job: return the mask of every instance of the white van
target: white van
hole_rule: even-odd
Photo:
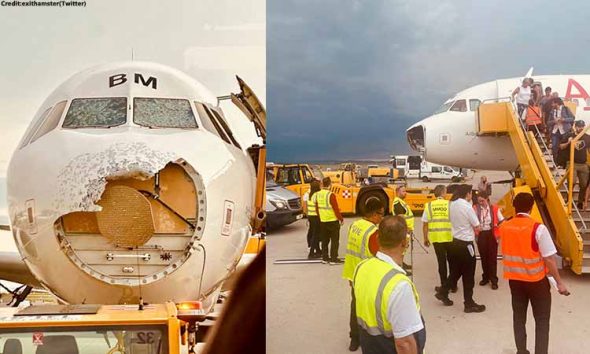
[[[459,182],[463,179],[463,175],[460,171],[449,166],[445,166],[424,161],[421,165],[420,174],[418,177],[422,179],[422,181],[427,182],[437,179],[444,180],[450,180],[453,182]]]

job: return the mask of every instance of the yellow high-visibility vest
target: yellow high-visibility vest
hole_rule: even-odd
[[[330,222],[338,220],[334,211],[330,203],[330,197],[332,193],[328,190],[322,189],[314,194],[314,196],[317,196],[316,199],[318,205],[320,221],[323,222]]]
[[[317,193],[319,192],[315,192],[312,196],[308,198],[307,205],[307,216],[317,216],[316,208],[315,204],[317,199]]]
[[[392,207],[392,214],[394,214],[395,216],[394,209],[395,205],[399,203],[405,208],[406,212],[403,216],[405,218],[407,226],[409,231],[413,231],[414,229],[414,217],[413,213],[407,204],[401,198],[397,197],[396,197],[393,202]]]
[[[372,256],[372,255],[369,249],[369,238],[377,229],[376,225],[369,221],[364,219],[361,219],[354,222],[349,228],[347,246],[343,269],[342,276],[345,279],[353,281],[354,271],[357,265],[363,260]]]
[[[449,214],[450,210],[449,200],[441,199],[434,200],[426,204],[425,211],[428,222],[428,238],[432,243],[451,242],[453,238],[452,235],[452,227]]]
[[[356,313],[359,326],[366,330],[372,336],[383,336],[393,339],[393,330],[392,325],[388,319],[387,312],[390,297],[394,288],[404,281],[410,284],[413,291],[417,307],[416,311],[420,311],[419,297],[416,288],[410,279],[401,271],[397,269],[392,265],[376,257],[372,257],[361,262],[356,268],[353,280],[353,284],[356,301]]]

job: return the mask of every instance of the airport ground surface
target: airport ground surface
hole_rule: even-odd
[[[348,329],[350,294],[348,283],[341,278],[342,265],[306,264],[281,265],[273,263],[280,259],[307,258],[306,234],[308,222],[304,219],[271,233],[267,239],[267,353],[347,353],[349,344]],[[414,281],[420,294],[422,311],[426,324],[427,333],[426,352],[431,353],[516,353],[513,337],[510,293],[507,281],[500,280],[498,291],[477,284],[481,278],[481,265],[477,264],[474,298],[479,303],[486,305],[487,311],[477,314],[467,314],[463,312],[461,281],[457,293],[450,296],[455,306],[445,307],[434,297],[434,286],[438,285],[437,264],[432,246],[427,254],[415,244],[414,251]],[[590,342],[590,276],[577,276],[564,269],[562,275],[572,295],[568,297],[561,296],[552,290],[552,302],[550,345],[550,353],[588,353]],[[347,227],[358,217],[347,217],[341,231],[339,256],[345,255]],[[527,324],[529,349],[533,353],[534,337],[534,321],[530,309]],[[494,185],[493,200],[497,199],[507,191],[507,186]],[[487,172],[488,178],[493,181],[509,178],[508,174]],[[418,240],[422,240],[421,223],[417,217],[416,226]],[[476,174],[470,183],[477,184],[480,174]],[[500,262],[498,271],[500,276],[502,268]],[[411,186],[423,184],[411,182]]]

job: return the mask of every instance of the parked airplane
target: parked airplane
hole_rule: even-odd
[[[407,139],[412,149],[423,152],[424,159],[431,162],[466,168],[513,171],[518,168],[518,162],[509,137],[505,136],[476,136],[476,111],[481,103],[509,98],[514,89],[521,84],[523,78],[511,78],[487,82],[469,88],[458,93],[447,101],[430,116],[411,126],[407,131]],[[590,87],[590,75],[547,75],[543,76],[534,76],[534,80],[542,85],[542,93],[547,86],[565,99],[573,101],[577,107],[575,114],[577,118],[590,123],[590,96],[587,91]],[[525,77],[530,77],[532,73],[531,68]]]
[[[4,253],[0,265],[0,278],[21,283],[43,286],[64,302],[105,304],[138,303],[140,298],[149,303],[172,301],[201,300],[206,310],[213,305],[222,283],[236,267],[252,230],[251,223],[255,208],[256,174],[250,147],[241,147],[233,134],[215,97],[206,87],[182,72],[159,64],[140,62],[126,62],[98,66],[76,74],[56,89],[41,106],[13,155],[7,173],[8,210],[10,225],[20,255]],[[244,113],[250,113],[249,120],[265,119],[263,108],[245,83],[238,78],[242,93],[230,96]],[[256,126],[260,133],[265,127]]]

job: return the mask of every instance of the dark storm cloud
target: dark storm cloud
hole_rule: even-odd
[[[590,4],[513,2],[505,0],[492,3],[465,1],[298,1],[268,1],[267,28],[267,87],[269,123],[269,161],[284,161],[362,158],[387,158],[390,154],[408,152],[404,131],[408,126],[433,112],[444,100],[461,90],[478,83],[505,77],[521,76],[533,65],[536,73],[589,73],[590,69],[586,63],[588,39],[585,17]]]

